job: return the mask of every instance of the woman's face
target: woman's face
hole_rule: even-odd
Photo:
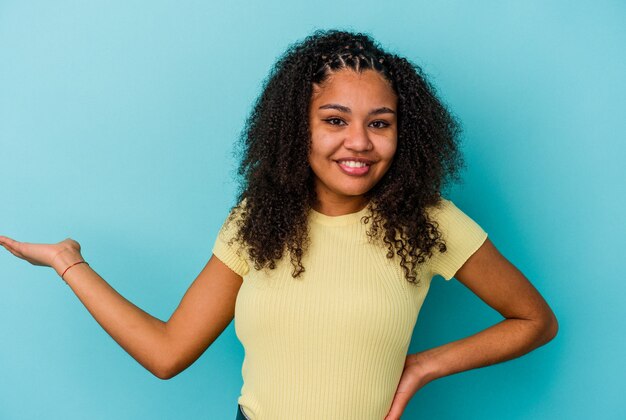
[[[311,141],[309,163],[315,175],[315,185],[319,206],[327,212],[337,209],[347,209],[351,212],[360,210],[367,202],[363,195],[375,186],[390,167],[397,147],[397,97],[388,82],[376,71],[368,70],[358,73],[349,69],[343,69],[332,74],[319,86],[314,84],[309,114]]]

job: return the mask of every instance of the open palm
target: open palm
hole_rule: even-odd
[[[68,238],[56,244],[40,244],[36,243],[20,242],[4,236],[0,236],[0,245],[17,257],[29,262],[34,265],[43,266],[48,266],[53,267],[56,258],[63,252],[80,252],[80,244],[72,239]]]

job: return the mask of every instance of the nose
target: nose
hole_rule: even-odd
[[[351,124],[350,129],[346,132],[346,136],[344,140],[344,146],[348,149],[357,152],[369,151],[373,148],[373,144],[370,139],[369,134],[366,127],[361,124]]]

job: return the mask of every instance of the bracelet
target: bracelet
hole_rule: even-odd
[[[85,261],[80,261],[73,264],[72,264],[68,267],[65,270],[61,275],[62,279],[65,281],[63,278],[64,274],[72,267],[78,264],[84,263],[88,265],[90,265]]]

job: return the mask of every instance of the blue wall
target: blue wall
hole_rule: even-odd
[[[618,264],[626,249],[625,197],[626,117],[626,3],[619,1],[483,1],[478,5],[460,1],[340,2],[325,0],[314,2],[151,2],[0,1],[0,234],[31,242],[56,242],[70,236],[80,241],[86,260],[119,292],[153,315],[166,320],[209,257],[215,235],[234,199],[232,146],[270,65],[286,46],[317,28],[339,27],[369,32],[385,46],[420,63],[464,126],[465,182],[449,191],[449,198],[484,227],[500,251],[526,274],[554,309],[560,322],[559,336],[546,346],[516,360],[443,378],[419,390],[406,411],[404,419],[626,419],[624,398],[626,291]],[[231,326],[193,366],[169,382],[156,379],[125,353],[97,324],[51,268],[32,267],[0,251],[0,419],[115,419],[233,418],[241,384],[242,349]],[[417,351],[470,335],[500,320],[500,316],[460,284],[436,278],[422,310],[410,350]]]

